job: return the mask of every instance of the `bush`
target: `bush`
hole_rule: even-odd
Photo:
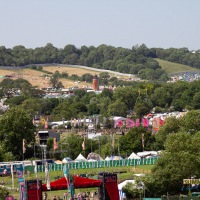
[[[5,197],[9,195],[9,192],[7,188],[0,187],[0,199],[5,199]]]

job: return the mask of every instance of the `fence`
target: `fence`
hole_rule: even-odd
[[[71,162],[67,164],[69,169],[85,169],[94,168],[113,167],[122,167],[127,166],[146,165],[151,165],[155,164],[155,163],[158,158],[145,158],[141,159],[130,159],[116,160],[104,161],[86,162]],[[59,171],[63,170],[63,164],[48,164],[48,170],[51,171]],[[45,166],[43,165],[38,165],[37,167],[37,171],[40,172],[44,172],[45,170]]]

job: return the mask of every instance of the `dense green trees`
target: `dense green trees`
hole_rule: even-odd
[[[180,195],[183,182],[183,179],[189,179],[192,177],[199,177],[200,175],[199,165],[200,165],[199,159],[200,139],[200,135],[198,131],[193,135],[188,133],[182,132],[178,133],[169,135],[166,141],[165,146],[165,152],[163,152],[156,165],[151,175],[145,179],[145,185],[147,189],[146,193],[148,196],[154,196],[167,194],[167,193],[171,195],[176,194]]]
[[[32,123],[32,116],[20,107],[15,107],[10,109],[2,116],[2,117],[0,121],[0,128],[1,126],[0,135],[1,145],[2,145],[5,152],[11,152],[15,157],[18,160],[22,159],[22,140],[25,139],[27,143],[28,144],[29,144],[35,141],[35,137],[34,132],[35,132],[35,128]]]
[[[10,66],[21,66],[37,64],[50,63],[70,64],[75,65],[83,65],[93,67],[95,68],[106,69],[126,73],[137,74],[142,69],[150,68],[154,72],[156,69],[160,69],[159,63],[151,58],[155,57],[155,56],[152,50],[148,49],[144,44],[136,49],[127,49],[119,47],[117,48],[110,46],[105,45],[101,45],[97,47],[92,46],[90,47],[83,46],[79,49],[72,45],[66,45],[63,49],[59,49],[55,47],[49,42],[45,47],[39,47],[35,49],[27,49],[21,45],[13,47],[13,49],[6,49],[4,46],[0,47],[0,65],[3,66],[7,65]],[[54,75],[51,82],[54,87],[54,82],[56,82],[56,78]],[[103,82],[107,82],[108,77],[102,78]],[[159,77],[160,79],[160,74],[156,73]]]
[[[163,127],[160,129],[155,138],[156,140],[155,144],[162,149],[164,149],[161,154],[151,175],[144,178],[146,193],[147,196],[155,196],[167,194],[180,194],[183,183],[183,179],[189,179],[192,177],[199,177],[200,175],[199,165],[200,165],[199,159],[200,147],[200,135],[199,118],[200,110],[190,111],[184,116],[178,119],[174,117],[168,118],[165,123]]]
[[[130,49],[120,47],[116,48],[111,46],[101,45],[97,47],[91,46],[90,47],[82,46],[80,49],[71,44],[67,45],[62,49],[55,48],[50,42],[46,46],[33,49],[26,49],[24,46],[20,45],[13,47],[13,49],[8,49],[3,46],[0,46],[0,66],[23,66],[33,64],[56,63],[65,64],[80,65],[91,66],[97,68],[111,70],[126,73],[135,74],[139,74],[140,77],[144,79],[155,80],[159,79],[163,81],[168,80],[168,77],[164,71],[160,69],[159,63],[153,59],[158,58],[182,64],[185,64],[195,68],[200,68],[200,56],[199,51],[190,51],[186,48],[179,48],[181,49],[173,48],[166,49],[158,48],[153,48],[149,49],[145,44],[135,46]]]

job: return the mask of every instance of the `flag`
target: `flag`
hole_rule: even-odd
[[[64,176],[65,178],[67,183],[68,193],[71,193],[69,192],[70,186],[70,177],[69,168],[67,164],[64,164],[63,169]],[[67,195],[69,194],[65,193],[65,197],[69,196]]]
[[[126,126],[127,128],[131,128],[135,126],[135,124],[134,120],[127,118],[126,121]]]
[[[14,177],[13,164],[11,164],[11,171],[12,183],[12,187],[14,190]]]
[[[114,148],[115,141],[114,138],[114,133],[112,136],[112,147]]]
[[[160,118],[159,125],[159,126],[163,126],[164,122],[165,121]]]
[[[85,150],[85,137],[84,135],[84,140],[82,144],[82,150]]]
[[[116,120],[114,120],[114,128],[116,128],[118,123],[118,121]]]
[[[142,123],[144,128],[145,126],[145,128],[149,126],[149,122],[147,118],[142,118]]]
[[[51,189],[50,186],[50,179],[48,167],[48,162],[46,162],[45,165],[45,176],[47,189],[50,190]]]
[[[142,133],[142,145],[144,151],[144,133]]]
[[[47,129],[48,129],[48,121],[45,121],[44,128]]]
[[[153,120],[152,125],[153,131],[158,131],[160,126],[160,118],[158,118],[154,117]]]
[[[140,119],[138,118],[137,117],[135,125],[136,127],[140,126]]]
[[[74,127],[76,127],[77,123],[77,121],[74,117]]]
[[[54,138],[54,141],[53,146],[54,144],[53,148],[55,151],[58,147],[57,142],[56,143],[56,138]]]
[[[25,139],[23,139],[23,145],[22,149],[23,151],[23,155],[26,151],[25,142]]]
[[[34,171],[34,172],[36,176],[37,183],[37,187],[39,190],[39,184],[38,175],[37,166],[37,162],[35,162]]]
[[[96,117],[96,127],[98,125],[99,121],[99,117],[97,115]]]
[[[118,119],[117,124],[117,125],[120,129],[123,125],[123,121],[120,119]]]
[[[81,126],[81,119],[78,119],[78,126]]]

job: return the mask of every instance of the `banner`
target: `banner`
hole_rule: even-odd
[[[67,166],[68,170],[75,169],[90,169],[94,168],[113,167],[120,167],[127,166],[146,165],[154,165],[156,162],[158,158],[143,158],[139,159],[130,159],[114,160],[104,161],[106,160],[101,161],[89,162],[71,162],[67,164],[48,164],[49,166],[49,171],[60,171],[65,170],[65,166],[66,168]],[[42,165],[38,165],[37,167],[37,171],[40,172],[44,172],[44,168]]]
[[[135,126],[135,124],[134,120],[127,118],[126,121],[126,128],[131,128]]]

